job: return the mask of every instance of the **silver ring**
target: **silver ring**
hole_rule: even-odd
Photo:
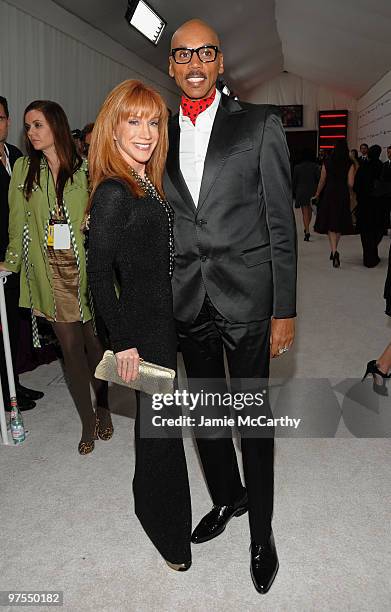
[[[289,348],[287,347],[283,347],[278,350],[278,354],[281,355],[289,351]]]

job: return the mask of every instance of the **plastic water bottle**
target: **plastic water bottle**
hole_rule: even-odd
[[[25,433],[23,421],[21,413],[17,405],[16,400],[15,400],[11,402],[10,426],[12,438],[15,444],[19,444],[25,440]]]

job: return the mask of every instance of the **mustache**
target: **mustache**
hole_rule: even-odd
[[[206,75],[201,71],[197,70],[193,70],[186,74],[186,79],[193,78],[206,78]]]

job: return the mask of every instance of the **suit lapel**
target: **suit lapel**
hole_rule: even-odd
[[[210,191],[227,157],[227,153],[235,141],[237,135],[238,123],[234,117],[236,114],[245,112],[238,102],[222,94],[220,104],[217,111],[210,138],[206,156],[197,209],[199,211],[205,202]]]
[[[222,94],[220,104],[215,119],[210,137],[208,148],[205,160],[198,205],[196,206],[181,172],[179,160],[180,131],[178,114],[171,120],[169,128],[169,138],[170,146],[166,166],[167,172],[172,182],[184,201],[188,203],[197,213],[204,203],[226,159],[227,152],[235,141],[238,128],[238,124],[234,118],[237,114],[246,112],[237,101]]]
[[[185,202],[195,209],[195,204],[180,169],[179,156],[180,135],[179,120],[179,114],[171,120],[169,128],[169,142],[170,144],[166,167],[169,176],[173,184]]]

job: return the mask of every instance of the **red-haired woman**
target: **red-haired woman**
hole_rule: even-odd
[[[88,200],[88,187],[85,164],[76,152],[66,115],[61,107],[55,102],[43,100],[30,103],[24,113],[27,156],[21,158],[15,163],[9,191],[10,218],[9,229],[9,243],[4,262],[0,263],[0,268],[14,272],[21,272],[21,289],[20,306],[31,309],[34,346],[39,346],[39,340],[36,316],[43,316],[51,323],[62,350],[69,387],[82,422],[82,434],[78,449],[80,454],[88,454],[93,450],[96,438],[109,439],[112,435],[113,429],[107,403],[107,384],[94,378],[95,367],[102,357],[102,347],[93,330],[91,313],[88,297],[86,263],[82,225]],[[94,389],[97,402],[97,413],[93,409],[90,392],[90,380]]]
[[[118,372],[124,381],[134,380],[138,374],[140,356],[146,360],[176,370],[176,334],[174,325],[170,276],[173,268],[173,215],[162,190],[162,180],[168,146],[166,106],[159,94],[139,81],[129,80],[120,84],[108,95],[95,122],[89,153],[89,167],[92,191],[90,210],[89,261],[88,270],[90,286],[100,313],[106,325],[117,361]],[[144,428],[152,414],[151,403],[145,395],[137,393],[137,414],[135,426],[136,463],[133,484],[136,514],[149,537],[172,569],[183,570],[189,569],[191,561],[190,546],[191,524],[189,485],[182,439],[178,437],[150,437]],[[118,298],[114,285],[114,276],[120,285]]]

